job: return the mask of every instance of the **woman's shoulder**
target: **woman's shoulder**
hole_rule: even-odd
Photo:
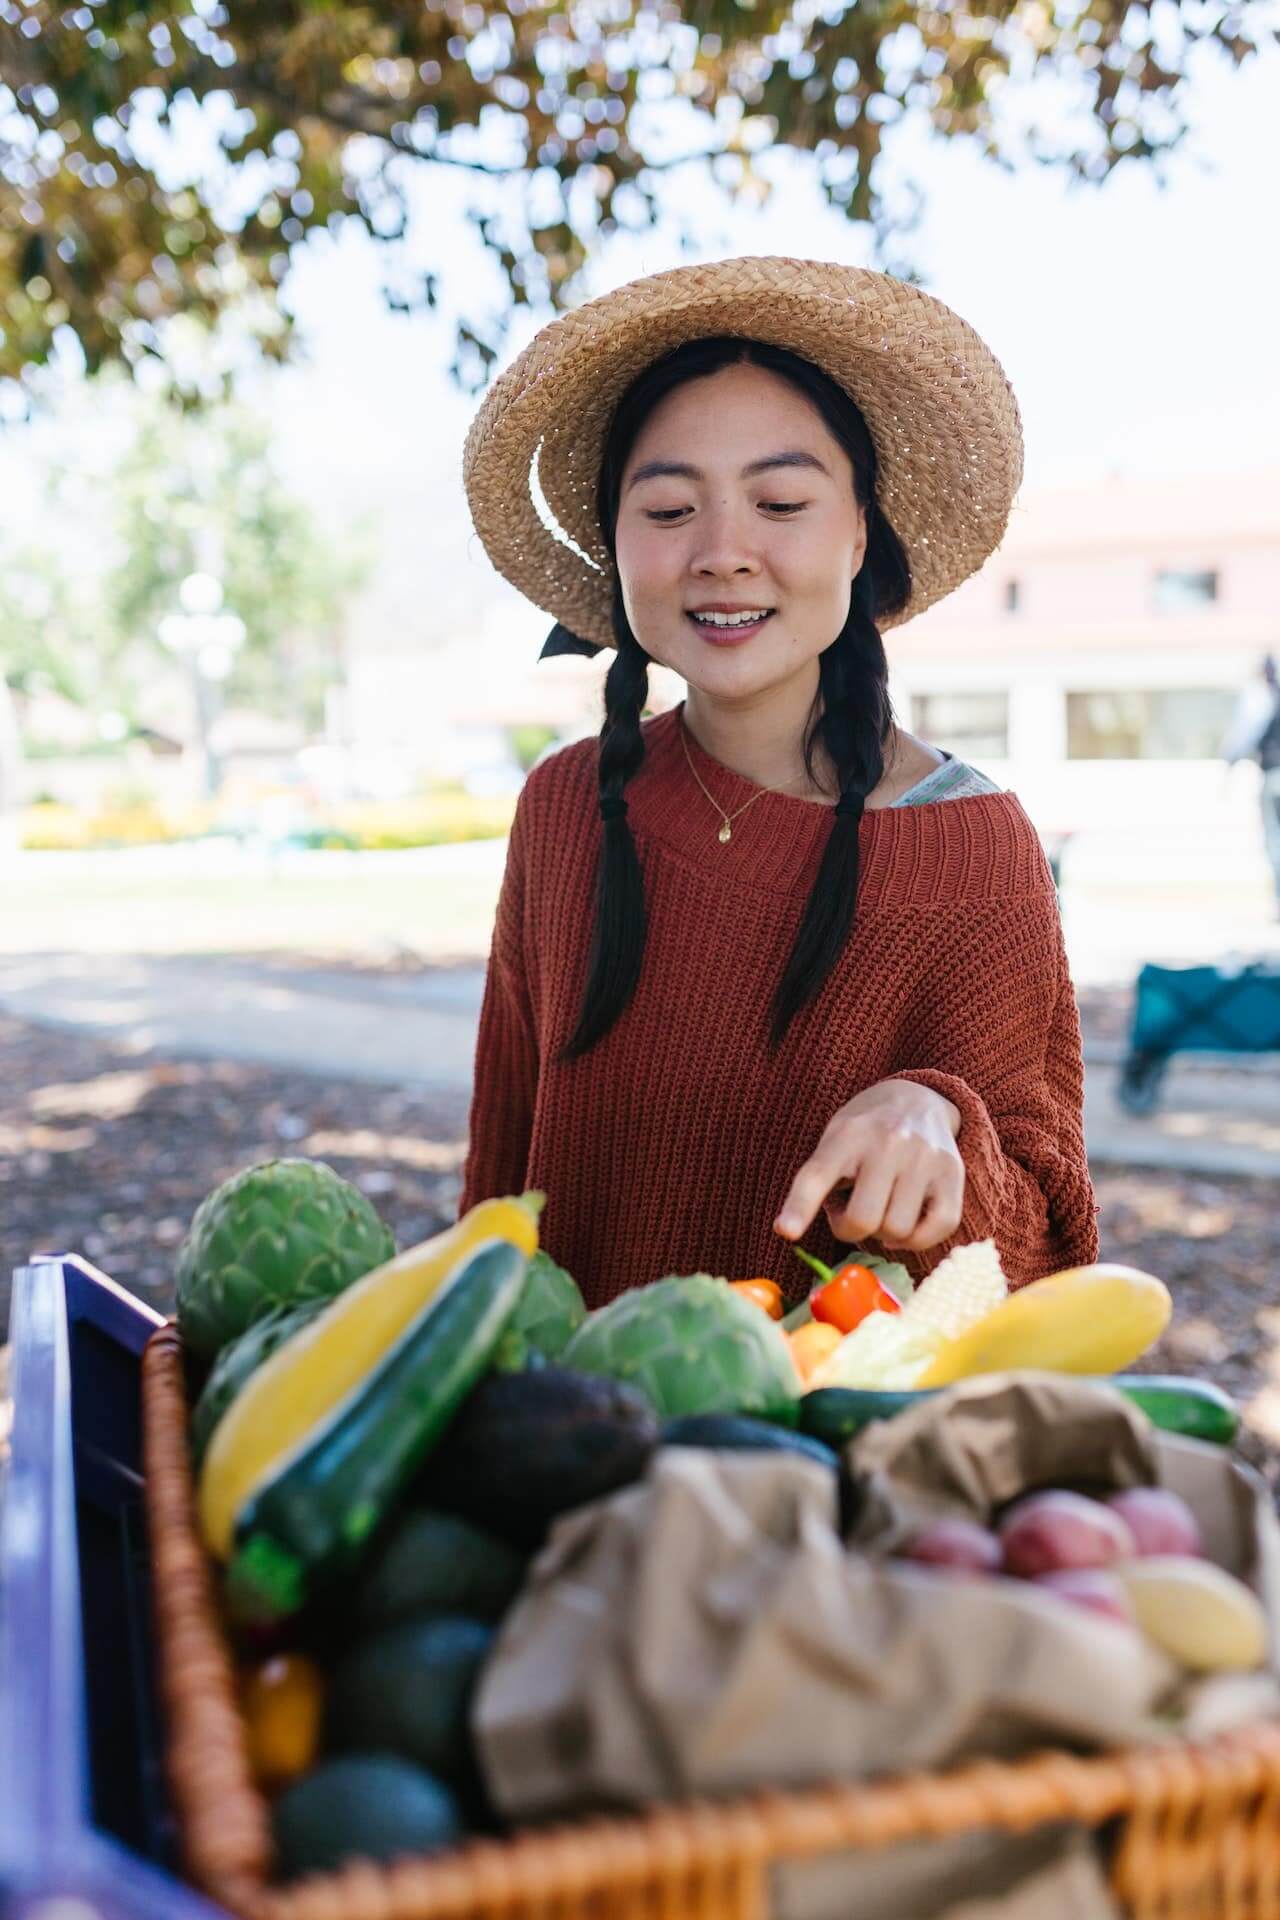
[[[564,741],[553,742],[538,756],[527,777],[522,794],[541,798],[571,787],[581,786],[587,780],[594,780],[598,745],[597,736],[591,735]]]
[[[578,848],[586,858],[596,814],[598,744],[594,736],[554,745],[542,754],[528,773],[517,803],[512,835],[527,856],[535,860],[546,854],[560,860]]]
[[[593,813],[598,786],[599,735],[593,734],[552,744],[538,757],[527,778],[521,796],[521,804],[538,810],[567,800],[576,805],[585,800],[591,803],[587,811]],[[670,731],[673,716],[665,713],[647,718],[642,725],[647,750]]]
[[[1056,890],[1040,833],[1017,795],[986,780],[964,794],[952,794],[935,804],[903,809],[894,816],[917,824],[935,845],[941,866],[952,876],[955,895],[963,899],[1006,899],[1036,894],[1052,902],[1056,913]]]
[[[866,904],[906,908],[961,908],[1006,906],[1017,900],[1038,899],[1057,916],[1056,893],[1044,849],[1034,824],[1014,793],[993,787],[987,790],[930,804],[894,807],[867,814],[871,832],[865,875]]]
[[[931,766],[892,804],[897,807],[917,806],[1001,792],[997,783],[975,766],[952,755],[944,755],[938,764]]]

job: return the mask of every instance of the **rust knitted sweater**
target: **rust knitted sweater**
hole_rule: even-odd
[[[639,989],[627,1013],[586,1057],[567,1063],[558,1056],[575,1023],[586,968],[600,837],[594,741],[563,748],[535,769],[522,792],[513,826],[480,1022],[463,1205],[530,1186],[547,1192],[541,1242],[576,1278],[590,1307],[673,1272],[775,1277],[792,1300],[805,1296],[809,1275],[770,1223],[832,1114],[856,1093],[887,1077],[915,1079],[957,1106],[966,1179],[963,1220],[955,1240],[905,1262],[919,1278],[953,1245],[994,1235],[1011,1286],[1097,1256],[1095,1207],[1082,1136],[1083,1056],[1052,881],[1036,834],[1017,799],[1006,793],[868,812],[862,821],[858,916],[845,951],[817,1000],[800,1013],[776,1056],[767,1047],[769,1008],[819,863],[831,816],[822,806],[781,795],[760,796],[721,845],[718,820],[684,759],[678,710],[645,723],[646,759],[626,791],[644,878],[649,928]],[[728,812],[759,791],[688,739],[699,775]],[[827,1261],[842,1252],[820,1215],[803,1244]]]

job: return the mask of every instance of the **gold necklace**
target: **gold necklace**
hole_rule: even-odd
[[[680,735],[687,762],[695,780],[706,798],[721,817],[723,823],[720,828],[717,837],[721,844],[729,843],[732,836],[732,821],[736,819],[760,798],[768,794],[782,793],[796,784],[794,780],[781,787],[762,788],[731,813],[726,813],[707,788],[698,773],[689,748],[686,728],[681,720],[680,725]]]

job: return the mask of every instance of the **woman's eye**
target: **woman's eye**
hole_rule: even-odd
[[[804,510],[807,503],[803,502],[790,503],[765,501],[758,503],[770,514],[777,517],[794,515]],[[658,523],[671,523],[683,516],[688,510],[683,507],[664,510],[647,510],[646,517]]]

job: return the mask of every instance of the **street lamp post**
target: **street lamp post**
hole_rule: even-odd
[[[218,579],[207,571],[189,574],[180,585],[178,595],[181,610],[162,617],[157,628],[162,644],[179,658],[187,660],[192,680],[197,732],[206,796],[214,798],[220,786],[221,769],[212,744],[212,728],[218,705],[215,691],[229,674],[246,636],[245,623],[235,614],[223,609],[223,589]]]

